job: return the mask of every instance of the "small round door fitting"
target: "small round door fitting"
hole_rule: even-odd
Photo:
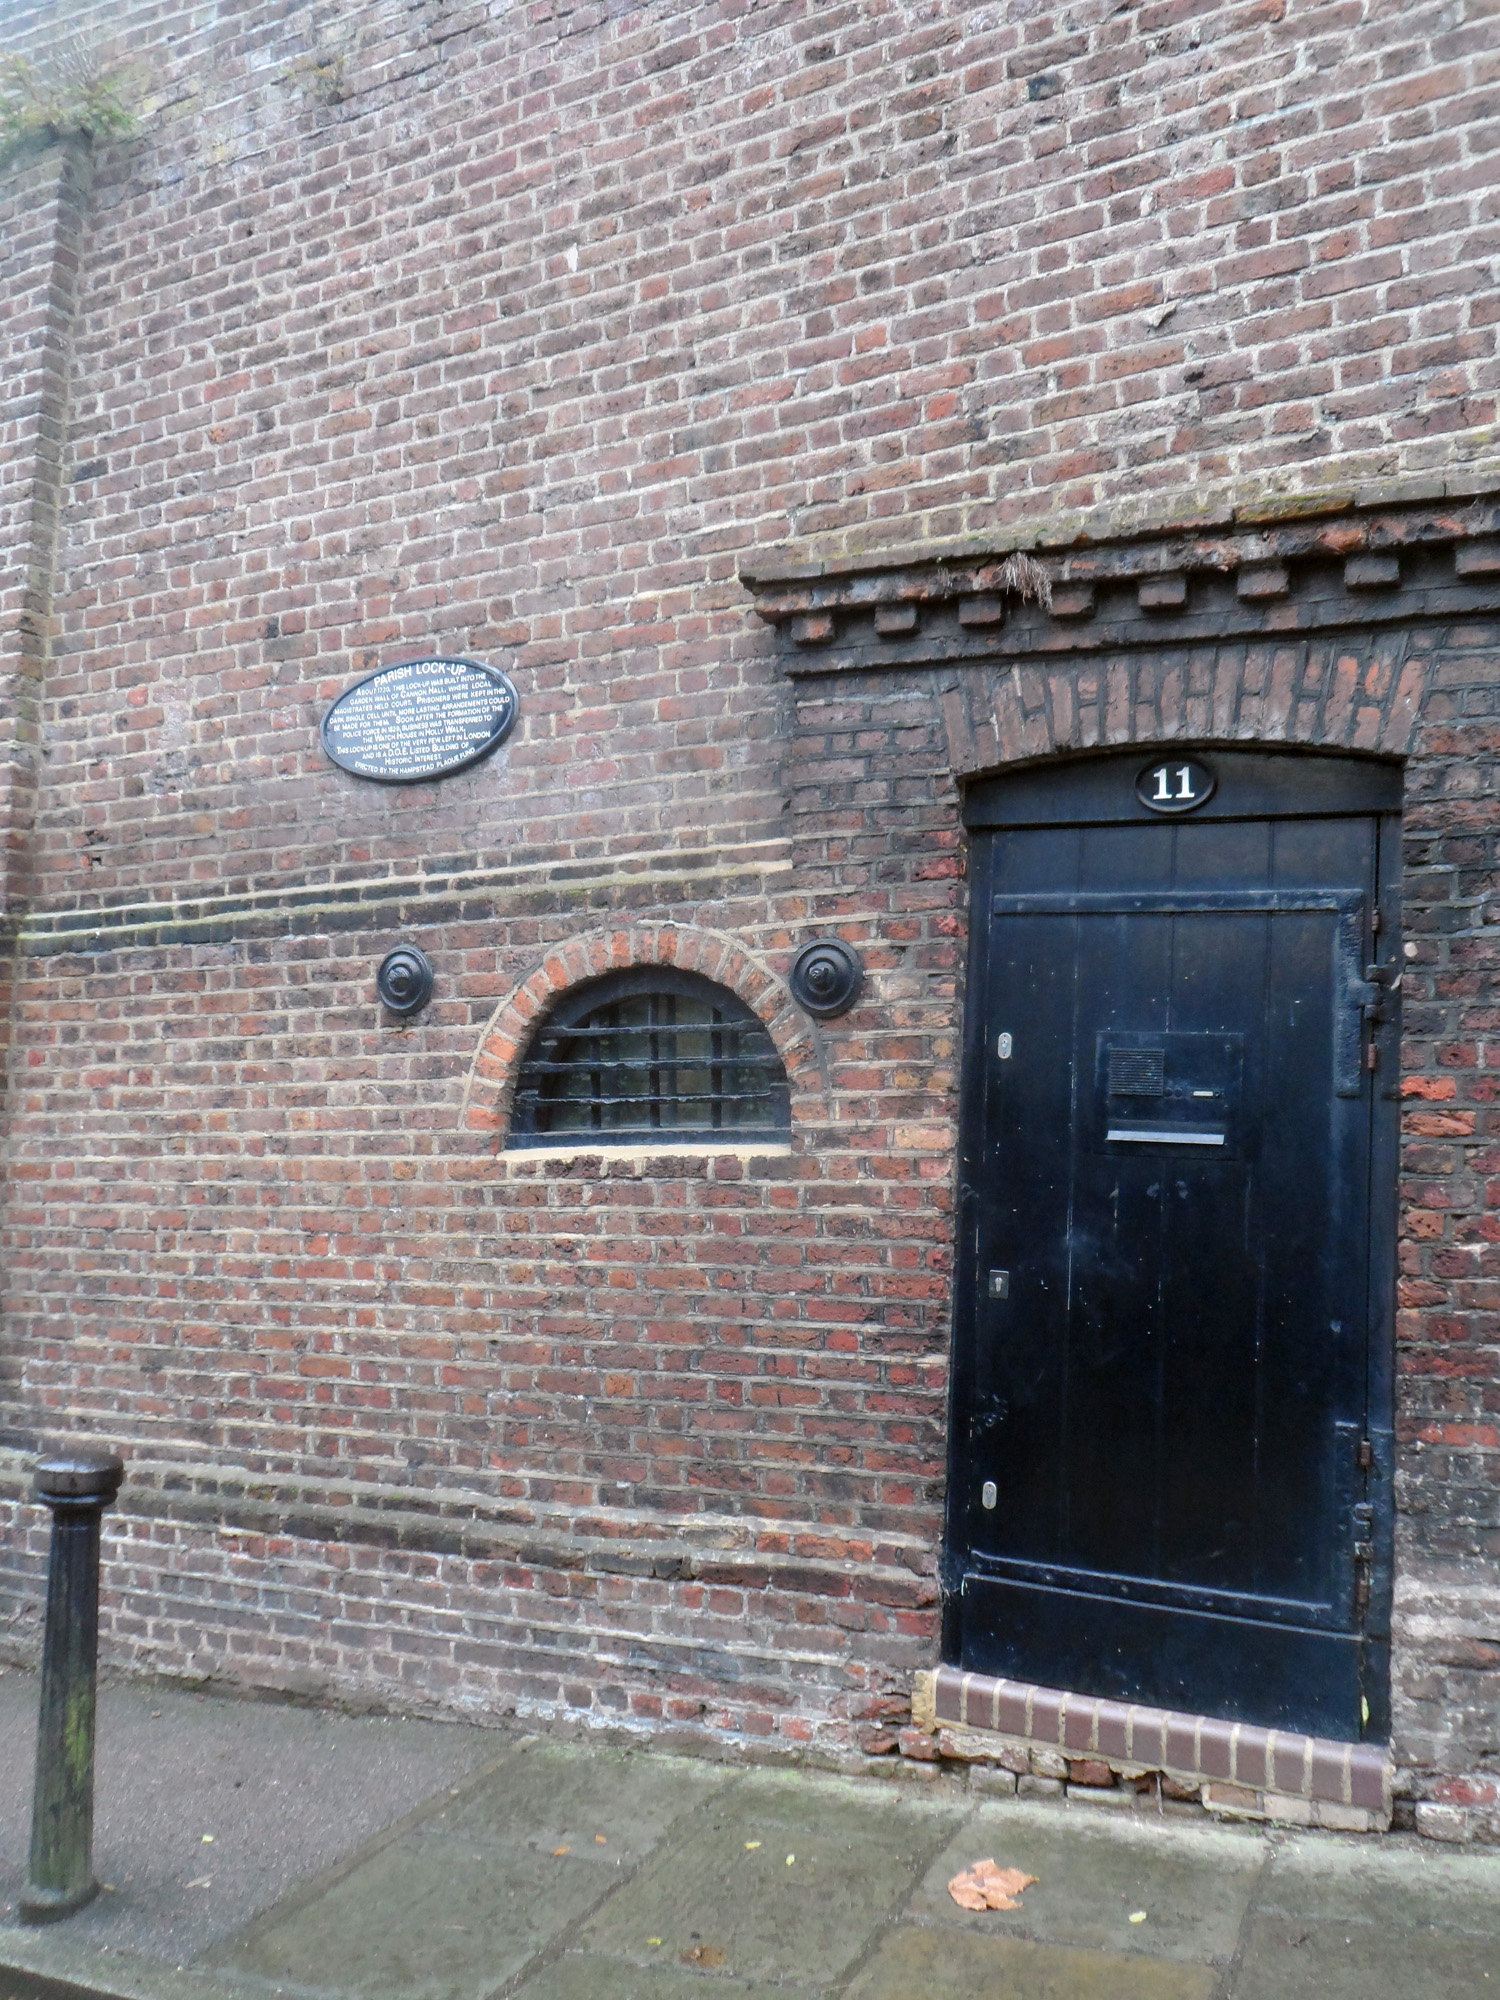
[[[815,1018],[830,1019],[843,1014],[853,1006],[862,987],[864,974],[862,960],[853,947],[837,937],[825,937],[811,942],[800,949],[793,962],[790,977],[791,992],[798,1005]]]
[[[426,1005],[432,994],[434,979],[433,967],[425,954],[417,946],[403,946],[395,949],[382,960],[376,975],[377,991],[382,1002],[391,1012],[403,1017],[413,1016]]]
[[[1173,757],[1154,762],[1139,773],[1135,786],[1135,796],[1141,804],[1154,813],[1171,816],[1189,813],[1206,803],[1215,790],[1216,778],[1206,765],[1194,759]]]

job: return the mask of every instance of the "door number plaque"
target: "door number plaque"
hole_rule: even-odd
[[[1215,776],[1202,764],[1193,759],[1174,759],[1153,764],[1141,772],[1136,780],[1135,793],[1140,803],[1155,813],[1175,816],[1190,812],[1206,803],[1215,789]]]

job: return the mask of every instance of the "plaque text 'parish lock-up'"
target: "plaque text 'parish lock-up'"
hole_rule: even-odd
[[[332,761],[351,774],[384,783],[411,783],[448,776],[488,756],[506,738],[516,719],[519,701],[513,684],[500,669],[467,659],[427,658],[382,669],[346,690],[325,714],[321,731],[324,748]]]

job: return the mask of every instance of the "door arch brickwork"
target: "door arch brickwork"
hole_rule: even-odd
[[[1138,744],[1151,746],[1185,740],[1203,744],[1290,745],[1405,755],[1418,725],[1430,659],[1411,655],[1408,632],[1381,632],[1353,644],[1336,637],[1231,642],[1216,647],[1194,646],[1184,658],[1143,658],[1123,651],[1089,662],[987,668],[966,674],[942,695],[943,718],[953,774],[966,779],[1019,761]]]

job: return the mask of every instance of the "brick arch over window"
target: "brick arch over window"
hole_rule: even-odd
[[[1212,643],[1176,659],[1155,660],[1137,654],[1048,665],[998,665],[969,670],[940,697],[952,771],[961,780],[1023,760],[1091,750],[1187,741],[1201,744],[1295,746],[1401,756],[1409,752],[1417,728],[1428,664],[1425,656],[1409,657],[1405,631],[1364,636],[1357,644],[1320,637],[1259,644]]]
[[[675,924],[599,929],[554,946],[496,1009],[480,1042],[464,1093],[464,1124],[469,1131],[491,1133],[503,1145],[521,1061],[535,1028],[560,994],[586,980],[629,967],[660,965],[694,972],[733,991],[764,1023],[791,1082],[792,1129],[828,1115],[814,1033],[781,980],[726,933]]]

